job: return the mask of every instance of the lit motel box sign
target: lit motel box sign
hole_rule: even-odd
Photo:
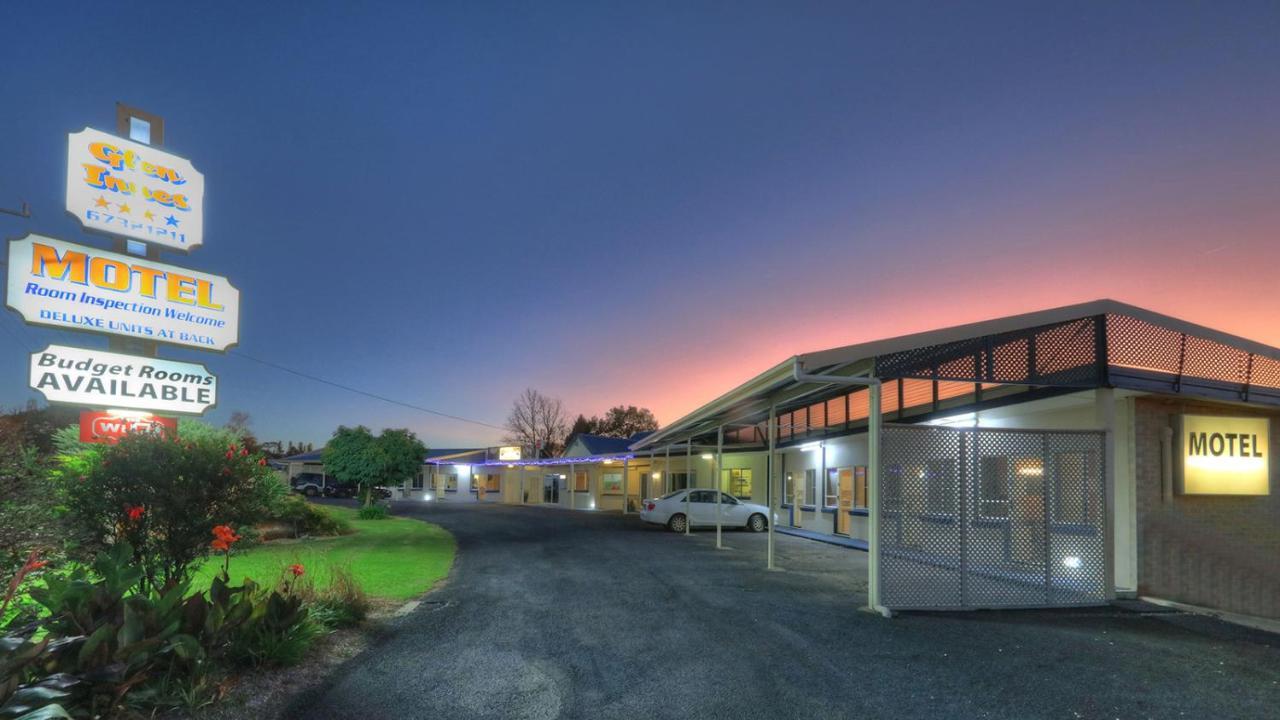
[[[212,351],[224,351],[238,343],[239,291],[223,277],[186,269],[143,258],[115,253],[33,234],[9,242],[7,304],[31,324],[125,336]]]
[[[80,416],[80,442],[92,443],[115,444],[129,433],[144,433],[163,434],[170,437],[177,436],[177,419],[157,416],[143,413],[108,411],[81,411]]]
[[[517,461],[521,459],[522,453],[521,447],[517,446],[503,446],[498,448],[498,459],[501,461]]]
[[[1270,422],[1269,418],[1181,415],[1179,429],[1182,460],[1180,464],[1180,493],[1188,495],[1269,495],[1270,458],[1269,454]]]
[[[217,404],[217,379],[203,365],[50,344],[44,350],[31,353],[29,386],[44,395],[49,402],[104,408],[116,408],[193,415],[200,415]]]
[[[87,229],[141,240],[185,252],[202,244],[204,193],[204,178],[189,161],[153,147],[87,128],[68,136],[66,210]]]

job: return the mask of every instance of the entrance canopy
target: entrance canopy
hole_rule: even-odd
[[[918,421],[971,408],[991,407],[1090,388],[1109,387],[1200,397],[1208,399],[1280,405],[1280,349],[1113,300],[1091,302],[793,356],[631,446],[634,451],[648,450],[711,437],[724,426],[726,446],[765,446],[767,439],[766,420],[771,406],[777,406],[779,447],[857,431],[867,426],[867,389],[798,380],[801,375],[865,376],[884,380],[882,412],[887,420]]]

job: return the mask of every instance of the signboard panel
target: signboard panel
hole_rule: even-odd
[[[1270,470],[1270,422],[1269,418],[1181,415],[1179,424],[1180,464],[1180,493],[1190,495],[1268,495]]]
[[[135,432],[145,432],[162,433],[172,437],[177,435],[177,419],[151,415],[146,413],[126,414],[92,411],[81,411],[80,416],[80,442],[94,443],[115,444],[127,434]]]
[[[33,324],[125,336],[207,350],[224,351],[238,343],[239,291],[224,277],[189,270],[143,258],[114,253],[38,235],[32,234],[9,243],[8,264],[7,305]]]
[[[184,251],[202,245],[204,197],[204,178],[189,161],[156,148],[87,128],[68,137],[66,208],[85,228],[137,239]]]
[[[503,446],[498,448],[498,459],[501,461],[513,461],[521,459],[522,451],[521,446]]]
[[[30,354],[30,387],[42,393],[49,402],[65,403],[95,407],[132,409],[182,414],[201,415],[217,403],[217,379],[203,365],[49,344],[47,349]]]

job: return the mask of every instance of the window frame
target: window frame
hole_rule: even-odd
[[[623,495],[625,491],[625,475],[619,468],[618,470],[602,471],[600,475],[601,491],[601,495]],[[616,478],[617,489],[613,490],[608,489],[611,481],[607,478]]]

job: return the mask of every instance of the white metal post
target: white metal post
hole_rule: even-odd
[[[685,533],[687,537],[691,532],[691,498],[693,487],[691,468],[692,436],[686,442],[686,461],[685,465],[686,477],[686,512]]]
[[[723,439],[723,424],[717,429],[717,446],[715,460],[712,475],[714,486],[716,490],[716,549],[723,549],[722,542],[722,499],[721,494],[724,490],[721,486]]]
[[[569,486],[569,509],[572,510],[576,509],[575,500],[576,476],[575,467],[574,463],[570,463],[568,480]]]
[[[622,469],[622,480],[621,484],[622,494],[622,514],[625,515],[629,513],[627,508],[629,497],[629,458],[624,457],[624,461]]]
[[[880,495],[881,465],[880,458],[882,425],[881,408],[881,398],[882,386],[877,382],[869,385],[868,396],[869,409],[868,428],[868,502],[871,507],[869,517],[868,605],[874,610],[886,616],[891,613],[881,605],[880,596],[879,568],[880,562],[880,532],[881,508]]]
[[[670,464],[670,445],[665,446],[664,468],[662,472],[662,476],[663,484],[659,491],[659,495],[665,495],[666,487],[670,480],[669,474]]]
[[[775,493],[777,466],[775,454],[777,430],[776,404],[772,404],[770,408],[768,425],[769,431],[769,449],[767,483],[769,515],[767,522],[767,569],[775,569],[774,520],[776,515],[775,506]]]

